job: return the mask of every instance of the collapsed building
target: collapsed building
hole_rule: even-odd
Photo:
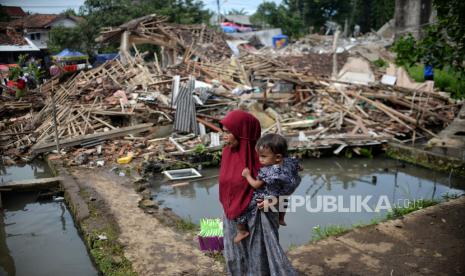
[[[407,143],[438,137],[438,133],[453,120],[461,105],[443,93],[435,91],[430,87],[385,84],[379,81],[383,74],[371,70],[369,62],[359,54],[344,52],[334,58],[333,53],[323,54],[301,52],[292,56],[265,49],[259,50],[241,48],[240,56],[232,55],[225,35],[202,25],[183,25],[167,23],[166,18],[151,15],[133,20],[116,28],[107,28],[102,31],[99,42],[120,42],[120,58],[108,61],[96,68],[78,73],[66,79],[55,78],[48,81],[34,94],[46,96],[43,107],[35,112],[25,109],[15,111],[13,104],[5,99],[0,107],[2,114],[8,110],[10,115],[2,121],[1,149],[11,162],[60,149],[63,155],[58,154],[54,158],[64,158],[71,165],[112,163],[124,156],[156,161],[202,152],[215,151],[221,147],[219,121],[230,110],[240,108],[247,110],[259,119],[263,133],[276,132],[288,137],[291,149],[309,151],[318,156],[320,150],[331,150],[335,155],[349,149],[359,154],[361,147],[379,145],[392,141]],[[147,54],[139,51],[136,45],[149,43],[160,47],[161,60],[155,55],[151,61],[146,61]],[[341,70],[336,78],[331,76],[334,67],[333,58]],[[362,81],[351,81],[360,77]]]

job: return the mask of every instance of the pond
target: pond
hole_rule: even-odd
[[[3,205],[4,209],[0,213],[0,275],[98,275],[98,271],[94,267],[75,226],[71,215],[61,197],[50,198],[46,199],[38,192],[24,192],[18,193],[14,192],[2,193]],[[0,177],[3,182],[14,180],[51,177],[51,172],[48,166],[43,162],[33,162],[35,163],[20,166],[0,167]]]
[[[286,213],[287,226],[280,228],[280,242],[284,248],[305,243],[312,239],[313,228],[317,226],[339,225],[348,227],[358,224],[367,224],[374,220],[385,218],[387,212],[384,208],[377,212],[373,212],[380,199],[385,199],[380,206],[386,208],[386,201],[391,206],[404,204],[417,199],[442,199],[444,195],[458,195],[464,193],[464,179],[448,175],[411,165],[407,165],[394,160],[382,157],[371,159],[350,159],[333,157],[327,158],[306,160],[302,162],[304,169],[301,173],[302,181],[294,195],[304,196],[306,200],[312,202],[310,211],[306,206],[295,208],[295,212]],[[204,179],[192,180],[188,185],[176,185],[172,187],[170,182],[165,179],[156,178],[152,180],[152,192],[154,199],[160,202],[161,206],[170,208],[180,216],[197,224],[202,217],[222,217],[222,208],[219,202],[218,181],[219,169],[205,169],[201,171]],[[347,210],[343,212],[317,210],[318,205],[317,201],[335,197],[341,205]],[[370,198],[367,202],[367,208],[351,208],[350,201],[358,196],[363,199]]]

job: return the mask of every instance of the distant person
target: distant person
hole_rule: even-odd
[[[21,73],[21,77],[17,80],[16,87],[16,98],[21,98],[25,96],[25,93],[27,81],[26,77],[22,74]]]
[[[424,68],[424,81],[429,80],[433,81],[434,79],[434,70],[432,65],[425,65]]]
[[[355,38],[360,36],[360,27],[359,25],[355,25],[354,28],[353,36],[355,37]]]

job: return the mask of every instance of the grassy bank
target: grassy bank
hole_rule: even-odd
[[[435,205],[448,200],[457,198],[458,196],[454,194],[444,194],[443,197],[443,201],[437,200],[428,200],[422,199],[410,201],[407,205],[403,206],[394,206],[391,211],[386,214],[385,217],[378,219],[373,219],[368,223],[355,224],[351,226],[333,225],[328,225],[323,227],[319,225],[313,228],[312,233],[312,238],[311,242],[315,242],[332,236],[339,236],[344,234],[355,228],[359,228],[371,225],[377,224],[384,221],[400,218],[415,211]]]
[[[435,87],[442,91],[449,92],[453,98],[465,98],[465,79],[461,79],[458,73],[447,68],[442,70],[434,69],[434,77]],[[424,82],[424,65],[414,65],[416,66],[406,67],[408,73],[415,81],[420,82]]]

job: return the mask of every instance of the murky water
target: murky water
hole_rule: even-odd
[[[369,223],[374,219],[385,218],[386,210],[374,213],[361,207],[361,212],[357,212],[357,208],[351,208],[350,200],[356,196],[372,196],[367,202],[369,209],[375,209],[380,199],[386,199],[390,205],[403,204],[407,201],[418,199],[442,199],[443,194],[463,194],[465,189],[465,182],[463,178],[450,177],[444,174],[410,165],[403,165],[397,161],[385,158],[363,159],[323,158],[303,161],[304,171],[301,172],[302,182],[294,194],[304,196],[310,201],[313,209],[317,208],[319,198],[323,202],[325,196],[337,197],[338,203],[349,212],[322,212],[309,212],[305,206],[296,208],[296,212],[287,213],[286,220],[288,226],[280,228],[280,238],[282,246],[287,249],[291,244],[298,245],[310,241],[313,233],[312,229],[316,226],[335,225],[351,226],[355,224]],[[187,185],[171,187],[169,182],[157,180],[153,180],[153,192],[154,198],[161,202],[163,206],[171,208],[182,217],[198,223],[199,219],[205,217],[222,217],[222,208],[219,202],[218,185],[218,169],[207,169],[200,172],[210,179],[196,180]],[[385,201],[382,201],[380,207],[386,206]]]
[[[38,160],[34,160],[36,161],[26,164],[19,164],[12,166],[4,166],[0,161],[0,184],[10,181],[26,179],[34,179],[52,177],[52,171],[45,162]]]
[[[2,197],[4,210],[0,212],[0,275],[98,275],[97,271],[93,266],[83,242],[78,234],[71,215],[62,201],[46,200],[39,200],[39,192],[24,192],[20,193],[4,193]],[[51,176],[46,164],[38,162],[20,167],[1,167],[1,176],[4,181],[45,177]]]

